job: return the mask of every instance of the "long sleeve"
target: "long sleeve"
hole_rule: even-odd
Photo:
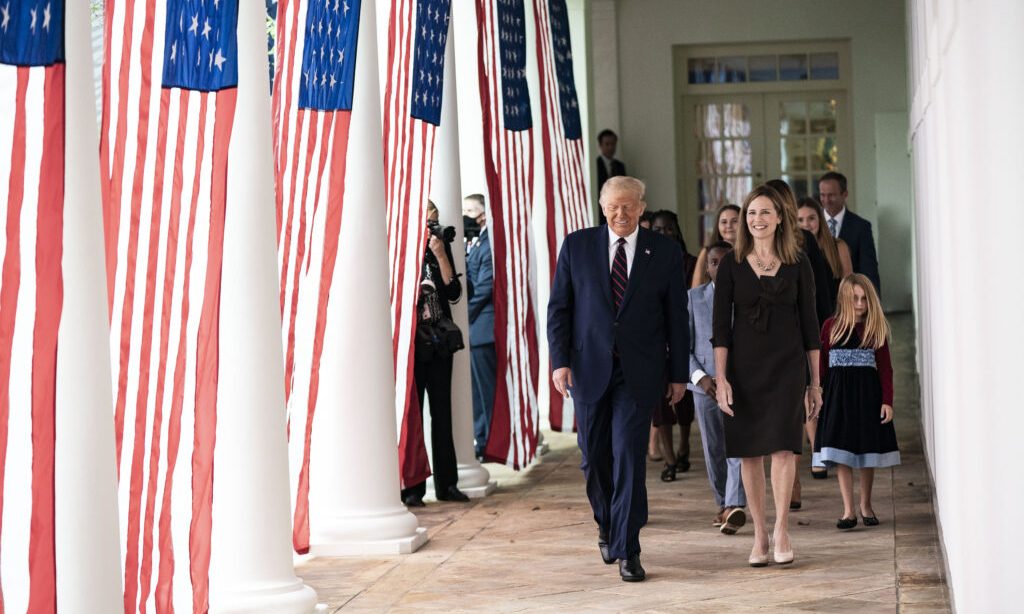
[[[821,330],[820,337],[819,372],[819,379],[824,384],[829,365],[829,352],[831,348],[831,331],[833,323],[833,319],[829,318],[825,322]]]
[[[734,287],[734,270],[736,263],[732,252],[721,260],[715,283],[712,328],[713,335],[711,340],[713,347],[731,347],[733,339]]]
[[[670,276],[669,286],[665,301],[665,311],[669,345],[670,381],[674,383],[685,383],[689,381],[689,352],[691,348],[691,338],[687,315],[688,311],[687,291],[684,276],[676,274]],[[670,270],[676,271],[682,270],[683,264],[682,252],[681,248],[677,247],[672,251],[672,262]]]
[[[800,269],[798,288],[798,312],[804,347],[806,351],[820,349],[819,335],[820,331],[818,321],[815,294],[815,280],[808,258],[800,258],[798,262]]]
[[[694,310],[694,301],[692,297],[688,295],[688,301],[687,306],[689,330],[689,379],[692,380],[693,374],[699,370],[704,370],[702,365],[695,355],[696,339],[696,332]]]
[[[488,304],[493,301],[493,266],[489,243],[478,245],[477,250],[486,250],[486,252],[474,257],[479,259],[479,264],[472,280],[472,290],[467,303],[469,323],[473,323]]]
[[[548,339],[550,359],[550,366],[552,370],[570,366],[570,351],[573,329],[574,292],[571,269],[570,250],[571,237],[567,237],[563,244],[558,257],[548,305]]]
[[[876,365],[881,385],[882,393],[882,403],[888,405],[892,406],[894,394],[893,377],[893,372],[889,345],[887,341],[883,346],[875,351]]]

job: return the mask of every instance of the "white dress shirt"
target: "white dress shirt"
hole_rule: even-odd
[[[624,247],[626,258],[627,277],[631,272],[639,229],[639,224],[630,235],[624,237],[626,241]],[[609,272],[610,274],[614,264],[614,261],[618,246],[618,241],[620,237],[609,228],[608,230],[609,240]]]
[[[835,220],[836,226],[835,237],[839,237],[846,211],[844,206],[843,209],[835,216],[830,216],[826,210],[825,213],[825,219],[826,226],[831,232],[831,227],[830,220]]]

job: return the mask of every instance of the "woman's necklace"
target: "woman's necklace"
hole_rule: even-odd
[[[756,267],[762,271],[767,273],[771,271],[775,268],[776,264],[776,260],[773,256],[770,260],[767,265],[760,259],[755,249],[752,253],[754,258]]]

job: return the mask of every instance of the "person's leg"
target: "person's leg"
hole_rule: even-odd
[[[775,508],[775,524],[773,532],[776,552],[788,552],[792,550],[788,529],[789,507],[792,496],[793,477],[796,471],[796,456],[791,450],[775,451],[771,457],[771,477]]]
[[[743,507],[747,506],[747,501],[741,474],[741,459],[737,458],[726,458],[727,472],[725,495],[725,506],[730,508]]]
[[[875,471],[874,468],[862,468],[860,471],[860,507],[861,515],[866,518],[874,517],[875,515],[872,504],[872,495],[874,475]]]
[[[659,450],[659,436],[657,427],[652,423],[650,427],[648,446],[648,458],[652,461],[661,461],[663,458]]]
[[[657,427],[659,438],[660,448],[665,463],[669,466],[674,466],[676,462],[676,457],[674,452],[673,441],[672,424],[662,424]]]
[[[675,454],[677,458],[677,462],[680,471],[685,472],[689,470],[690,464],[689,462],[690,450],[691,427],[695,417],[695,393],[688,390],[684,395],[683,399],[678,403],[674,407],[681,434],[678,448]]]
[[[451,381],[453,360],[451,356],[445,358],[436,358],[431,362],[430,371],[427,381],[427,393],[430,403],[432,456],[435,493],[441,498],[445,497],[451,487],[456,486],[458,481],[456,456],[452,434]]]
[[[812,453],[815,449],[815,439],[818,421],[816,417],[814,420],[808,419],[805,423],[805,430],[810,446]],[[821,479],[827,476],[827,469],[823,467],[814,468],[812,464],[811,471],[813,477]]]
[[[639,532],[648,520],[648,507],[646,485],[645,447],[647,436],[647,426],[651,420],[651,410],[639,407],[628,392],[620,369],[614,368],[610,387],[613,475],[614,489],[612,495],[610,541],[611,555],[622,560],[640,553]]]
[[[475,451],[477,457],[482,456],[486,443],[487,435],[484,396],[483,387],[484,389],[482,361],[483,348],[475,345],[471,350],[471,364],[472,399]]]
[[[766,522],[766,512],[765,508],[766,488],[763,457],[741,458],[742,480],[747,499],[748,507],[754,526],[754,544],[752,549],[751,556],[763,556],[768,554],[769,544]]]
[[[843,519],[855,518],[856,514],[854,510],[853,491],[853,479],[852,470],[848,465],[836,464],[836,473],[840,488],[843,504]]]
[[[611,499],[613,491],[612,476],[611,414],[609,404],[605,397],[594,404],[586,404],[574,399],[574,408],[577,426],[577,438],[582,457],[580,468],[584,472],[586,493],[600,532],[607,537],[611,521]]]
[[[728,472],[725,448],[723,414],[714,400],[703,394],[695,394],[695,413],[701,435],[702,444],[709,482],[716,505],[720,510],[730,505],[726,498],[727,490]],[[737,478],[739,462],[737,460]]]
[[[481,387],[483,410],[483,443],[480,450],[486,449],[486,442],[489,437],[490,429],[492,423],[496,389],[497,367],[496,345],[492,343],[480,346],[479,369],[481,373]]]

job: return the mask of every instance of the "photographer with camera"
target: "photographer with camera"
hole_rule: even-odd
[[[456,454],[452,434],[452,406],[451,384],[454,352],[464,348],[462,333],[453,322],[450,306],[460,299],[462,291],[461,284],[452,264],[451,242],[455,239],[455,228],[438,224],[438,209],[428,200],[427,215],[428,244],[424,259],[417,308],[417,329],[415,339],[414,381],[422,417],[425,392],[429,399],[431,420],[431,444],[435,493],[438,500],[468,502],[468,497],[457,488],[458,479]],[[401,495],[403,502],[410,507],[422,507],[427,485],[425,481],[403,489]]]

